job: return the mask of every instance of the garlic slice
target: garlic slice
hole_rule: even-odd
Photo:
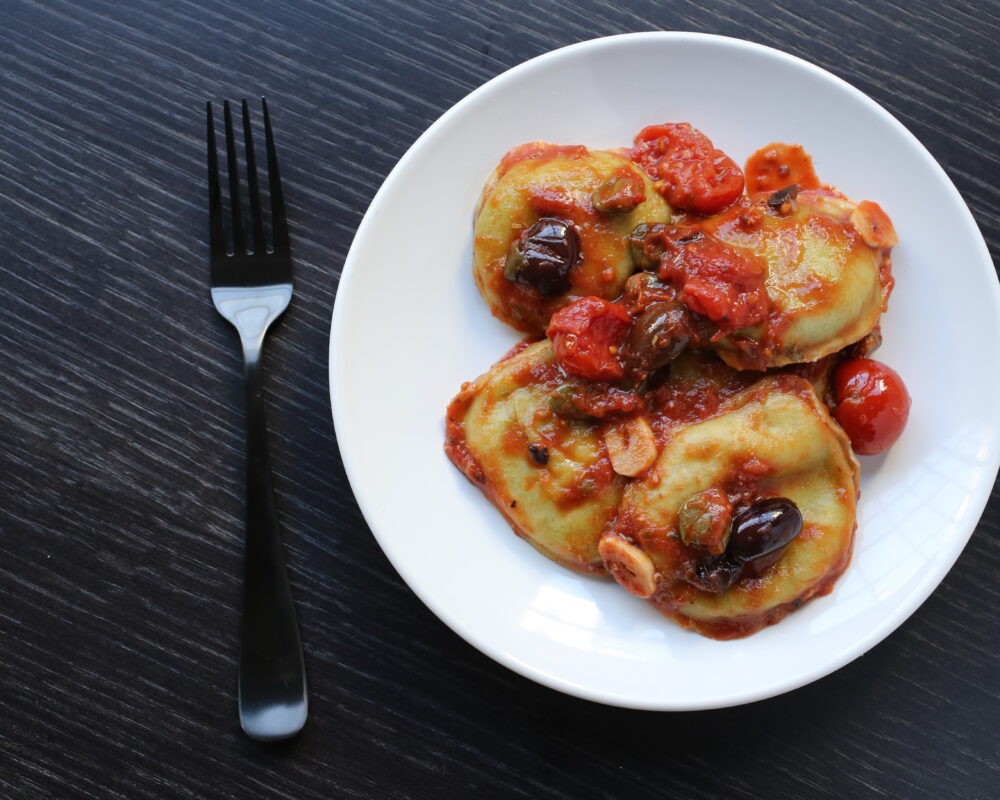
[[[646,553],[620,536],[613,534],[605,534],[599,542],[598,551],[607,569],[620,585],[633,595],[643,598],[649,598],[656,590],[657,578],[653,562]]]
[[[655,463],[658,452],[654,434],[647,420],[643,417],[634,417],[627,420],[614,422],[607,427],[603,436],[613,468],[620,476],[635,477],[645,472]]]

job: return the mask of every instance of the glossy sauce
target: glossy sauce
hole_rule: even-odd
[[[563,156],[571,159],[584,158],[588,153],[588,148],[581,145],[562,145],[539,141],[522,144],[513,148],[504,155],[499,165],[497,178],[501,177],[517,164],[528,159],[546,161],[558,156]]]
[[[796,183],[802,189],[815,189],[822,186],[814,170],[811,158],[799,144],[773,143],[756,151],[747,161],[745,167],[746,187],[749,194],[760,192],[774,192]]]

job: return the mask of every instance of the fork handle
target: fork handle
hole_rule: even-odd
[[[263,405],[261,347],[244,346],[246,400],[247,490],[244,588],[240,638],[239,681],[239,709],[242,728],[252,738],[266,740],[282,739],[295,735],[304,725],[307,713],[307,698],[303,654],[279,530]]]

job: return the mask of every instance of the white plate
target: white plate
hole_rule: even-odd
[[[490,657],[531,679],[574,695],[621,706],[668,710],[724,707],[772,696],[822,677],[871,648],[902,623],[937,586],[967,542],[986,503],[999,464],[1000,289],[984,242],[958,192],[931,156],[903,126],[865,95],[814,65],[765,47],[733,39],[690,33],[642,33],[584,42],[533,59],[488,82],[439,118],[400,160],[372,202],[349,252],[336,298],[330,346],[331,396],[339,446],[358,503],[384,552],[410,587],[451,628]],[[896,288],[883,323],[885,343],[878,355],[902,374],[914,399],[909,424],[901,441],[885,456],[865,459],[855,559],[832,593],[748,639],[720,643],[683,630],[609,581],[584,577],[553,564],[515,536],[500,515],[444,456],[444,409],[461,384],[485,371],[519,336],[491,317],[471,276],[471,214],[483,181],[508,148],[535,139],[602,147],[625,146],[642,126],[665,121],[690,121],[741,164],[756,148],[773,141],[801,142],[812,155],[818,174],[856,200],[875,199],[890,213],[902,241],[894,253]]]

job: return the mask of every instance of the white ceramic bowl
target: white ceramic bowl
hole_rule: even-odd
[[[378,542],[408,585],[453,630],[500,663],[543,684],[578,696],[627,707],[669,710],[702,709],[740,704],[781,693],[822,677],[868,650],[901,624],[936,587],[958,556],[980,517],[998,469],[1000,291],[985,244],[964,202],[938,164],[904,127],[867,96],[816,66],[769,48],[733,39],[690,33],[641,33],[585,42],[540,56],[495,78],[455,105],[424,133],[385,180],[357,232],[338,287],[330,345],[331,396],[339,446],[356,498]],[[813,156],[818,175],[855,199],[877,200],[894,220],[901,242],[894,252],[895,291],[883,323],[885,343],[877,356],[902,374],[914,399],[909,424],[900,442],[883,457],[865,458],[854,561],[831,593],[748,639],[721,643],[685,631],[609,581],[579,576],[552,563],[514,535],[496,510],[448,461],[442,449],[445,407],[462,383],[484,372],[519,336],[493,318],[474,287],[471,271],[471,214],[483,181],[508,148],[535,139],[602,147],[625,146],[645,124],[688,120],[740,163],[757,148],[773,141],[801,142]]]

